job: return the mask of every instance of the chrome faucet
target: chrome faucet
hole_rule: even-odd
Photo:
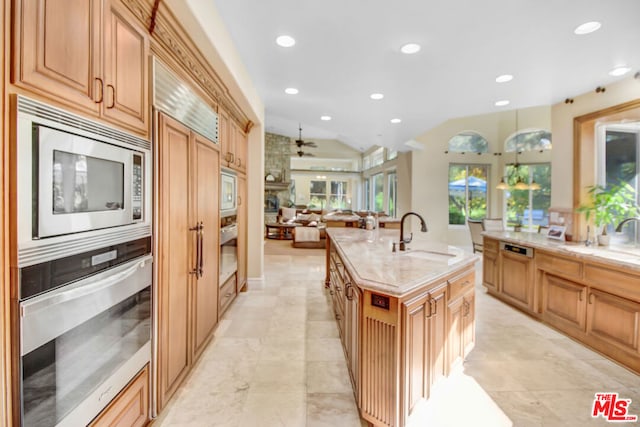
[[[617,232],[621,232],[622,230],[623,225],[631,221],[635,221],[640,223],[640,217],[629,217],[620,222],[617,226],[615,230]]]
[[[413,233],[412,232],[407,240],[404,236],[404,222],[406,217],[410,215],[415,215],[420,219],[421,223],[421,232],[427,232],[426,222],[420,215],[414,212],[408,212],[402,216],[401,220],[400,233],[400,238],[399,251],[403,251],[407,250],[405,244],[412,242]]]

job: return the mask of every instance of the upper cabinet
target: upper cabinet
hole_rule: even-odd
[[[220,109],[219,113],[220,125],[221,160],[222,165],[236,170],[242,173],[246,173],[247,169],[247,136],[243,131],[224,110]]]
[[[135,25],[135,20],[121,7],[117,7],[115,1],[85,0],[39,0],[25,1],[15,0],[14,50],[12,82],[18,86],[65,103],[72,107],[102,118],[144,136],[149,134],[148,95],[148,62],[149,42],[144,29]]]

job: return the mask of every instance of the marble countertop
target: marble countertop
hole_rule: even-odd
[[[626,268],[634,271],[640,273],[640,248],[635,247],[628,245],[622,245],[598,246],[594,244],[590,246],[585,246],[584,243],[566,242],[558,240],[550,239],[547,236],[535,233],[506,231],[498,232],[492,232],[488,231],[481,234],[494,239],[558,253],[562,255],[574,257],[588,261],[593,261],[610,264],[617,267]]]
[[[399,242],[399,231],[381,229],[369,230],[349,228],[327,228],[327,233],[334,243],[348,271],[361,288],[396,297],[401,297],[425,285],[439,280],[480,260],[479,256],[463,250],[443,243],[430,241],[427,234],[418,232],[414,234],[413,241],[407,245],[409,250],[392,252],[392,242]]]

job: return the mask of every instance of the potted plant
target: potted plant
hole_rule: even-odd
[[[595,185],[587,187],[589,196],[589,203],[580,206],[576,211],[584,214],[588,222],[593,215],[593,220],[597,229],[598,241],[600,245],[609,245],[609,237],[607,234],[607,228],[610,224],[613,228],[621,221],[626,218],[632,216],[636,216],[640,213],[640,209],[637,204],[636,193],[635,189],[625,182],[617,184],[611,184],[607,186]]]

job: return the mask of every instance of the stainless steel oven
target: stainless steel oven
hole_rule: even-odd
[[[219,270],[220,274],[219,281],[219,286],[223,286],[237,271],[237,239],[238,235],[237,224],[234,222],[230,222],[225,225],[223,220],[223,225],[220,232],[220,247]]]
[[[15,96],[17,115],[17,190],[18,246],[20,267],[54,258],[133,239],[151,234],[151,154],[149,142],[134,136],[75,115],[60,109],[20,96]]]
[[[150,237],[38,264],[20,270],[20,354],[22,426],[72,426],[87,425],[151,359],[151,305],[152,259],[150,252]]]

